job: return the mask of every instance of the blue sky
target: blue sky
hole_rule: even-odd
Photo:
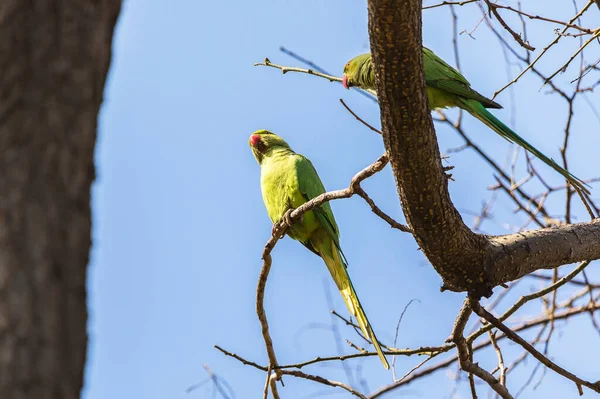
[[[256,280],[261,266],[260,253],[272,230],[260,196],[259,169],[246,143],[252,131],[265,128],[282,135],[293,148],[311,158],[328,190],[346,187],[352,176],[383,153],[382,139],[356,122],[337,101],[342,98],[371,124],[379,125],[377,105],[351,91],[308,75],[288,74],[252,65],[266,57],[280,64],[299,65],[277,49],[283,45],[339,75],[346,60],[368,49],[366,4],[335,0],[224,2],[129,0],[124,5],[115,36],[112,64],[101,114],[96,160],[99,175],[93,189],[94,238],[89,273],[89,349],[84,399],[127,398],[161,399],[211,397],[209,385],[187,394],[185,388],[206,378],[203,363],[231,385],[238,398],[259,396],[264,383],[264,374],[223,355],[213,348],[214,344],[266,365],[264,346],[254,306]],[[420,300],[409,309],[400,328],[398,347],[440,345],[449,334],[464,294],[438,292],[441,280],[422,256],[410,235],[393,230],[373,216],[363,200],[354,198],[333,203],[353,281],[371,321],[381,340],[391,342],[399,313],[412,298]],[[329,280],[322,261],[288,237],[273,250],[274,264],[266,292],[266,308],[279,361],[289,363],[337,353],[331,332],[318,327],[331,322],[323,283],[327,283],[338,311],[347,312]],[[540,90],[540,80],[525,75],[512,96],[508,90],[497,98],[506,108],[496,113],[548,154],[557,157],[565,116],[559,100]],[[462,71],[477,90],[489,96],[519,70],[507,71],[499,45],[484,26],[472,35],[460,35]],[[451,156],[456,181],[450,184],[453,199],[469,224],[474,219],[467,213],[479,210],[494,180],[488,166],[468,150]],[[588,353],[589,359],[598,359],[598,335],[588,329],[589,322],[583,318],[570,323],[553,345],[555,358],[592,380],[599,379],[576,353]],[[578,109],[570,168],[584,179],[595,176],[591,158],[600,144],[598,121],[584,102]],[[442,8],[424,13],[424,43],[453,65],[449,11]],[[389,167],[363,185],[380,207],[398,219],[403,219]],[[442,371],[432,378],[395,392],[395,396],[449,397],[455,383]],[[502,162],[511,154],[510,146],[467,115],[465,125],[482,146]],[[574,385],[548,373],[543,385],[521,397],[575,397]],[[497,221],[483,225],[489,233],[509,233],[506,224],[519,225],[522,217],[512,215],[513,205],[503,197],[494,212]],[[288,378],[281,394],[286,398],[301,398],[329,392],[347,397],[340,391]],[[361,366],[371,391],[392,380],[375,358],[349,363]],[[463,144],[456,134],[444,126],[437,127],[442,151]],[[461,29],[473,29],[480,15],[476,5],[461,7]],[[305,370],[344,381],[344,371],[339,364]],[[574,42],[549,55],[545,70],[559,67]],[[550,27],[531,31],[532,42],[541,48],[553,37]],[[398,375],[407,372],[419,359],[397,359]],[[496,366],[493,352],[478,357],[484,367]],[[544,10],[551,17],[573,12],[569,7]],[[517,388],[528,375],[516,374],[509,379]],[[559,177],[545,169],[548,180],[559,185]],[[507,355],[520,353],[511,344],[504,343]],[[530,9],[539,11],[542,1],[527,2]],[[573,71],[558,78],[566,83],[577,74]],[[351,331],[340,326],[344,337],[356,338]],[[522,284],[528,291],[538,286],[533,281]],[[562,212],[561,198],[557,198],[554,212]],[[463,381],[457,394],[468,395]],[[591,102],[600,100],[598,93],[589,95]]]

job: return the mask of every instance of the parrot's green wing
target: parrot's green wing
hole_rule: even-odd
[[[309,159],[297,153],[296,160],[296,165],[298,182],[300,191],[307,201],[308,201],[326,192],[321,180],[318,175],[314,167]],[[313,209],[313,211],[321,225],[330,237],[341,254],[346,265],[347,263],[346,259],[341,249],[339,241],[339,230],[329,203],[327,202]],[[315,250],[309,247],[310,244],[303,244],[314,252]]]
[[[423,46],[423,63],[426,83],[428,88],[436,88],[446,93],[458,96],[467,99],[472,99],[478,101],[486,108],[502,108],[502,106],[477,92],[470,87],[470,84],[464,76],[454,68],[445,62],[431,51]]]

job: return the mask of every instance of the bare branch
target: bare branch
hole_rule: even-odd
[[[562,368],[554,363],[541,353],[538,351],[530,344],[497,319],[483,308],[479,304],[476,300],[471,300],[471,305],[474,312],[504,333],[508,338],[517,343],[527,350],[533,356],[544,365],[559,374],[575,382],[578,389],[579,394],[582,395],[581,386],[585,386],[600,394],[600,382],[592,383],[582,379]]]
[[[267,371],[266,380],[265,385],[263,391],[263,399],[267,399],[268,398],[268,394],[270,383],[271,373],[272,369],[272,365],[270,364]]]
[[[310,380],[326,385],[334,387],[338,387],[343,389],[347,391],[353,395],[358,397],[362,399],[367,399],[367,397],[346,384],[339,382],[327,379],[322,377],[304,373],[298,370],[284,370],[283,373],[287,375],[295,376],[296,377]]]
[[[331,75],[326,74],[310,69],[291,67],[284,66],[272,63],[268,58],[265,58],[263,62],[255,63],[254,66],[265,66],[275,68],[281,70],[283,74],[290,72],[302,73],[312,75],[329,80],[331,82],[342,82],[342,78]],[[376,92],[369,90],[363,90],[363,91],[368,93],[376,97]],[[355,88],[358,90],[362,90],[362,89]]]
[[[269,368],[274,369],[277,379],[281,379],[281,373],[278,368],[278,364],[273,346],[272,339],[269,332],[268,322],[264,308],[264,295],[266,284],[272,261],[270,253],[274,246],[285,230],[282,228],[281,234],[274,234],[265,247],[262,254],[263,266],[259,275],[256,294],[256,310],[261,326],[263,336],[269,360]],[[271,385],[273,396],[276,397],[277,393],[276,384],[272,382]]]
[[[451,335],[447,341],[455,342],[458,352],[458,358],[460,366],[462,370],[475,375],[484,381],[497,393],[504,399],[515,399],[508,391],[492,374],[482,368],[476,363],[473,362],[471,358],[472,352],[467,341],[463,335],[467,323],[472,312],[471,305],[471,301],[468,297],[464,303],[462,308],[455,322],[455,325]]]
[[[569,28],[567,25],[563,29],[549,45],[545,47],[535,59],[524,69],[511,81],[504,86],[499,90],[495,92],[492,98],[493,100],[499,94],[511,85],[515,83],[542,58],[547,51],[553,46],[562,38],[564,34]],[[571,18],[567,24],[573,24],[579,17],[585,13],[594,2],[594,0],[589,0],[587,4],[572,18]]]
[[[360,183],[383,169],[388,164],[388,157],[385,153],[379,159],[369,166],[362,170],[353,177],[348,188],[324,193],[314,198],[292,211],[289,216],[291,220],[297,220],[305,213],[327,202],[338,199],[349,198],[359,192],[360,188]],[[392,224],[385,216],[387,216],[381,212],[383,218],[394,227],[404,232],[412,232],[409,227],[398,223],[392,220]],[[280,234],[283,234],[283,223],[280,223],[276,229]],[[266,245],[269,246],[274,237]],[[270,253],[272,247],[270,247],[268,252]]]
[[[466,0],[462,1],[444,1],[438,4],[427,6],[422,7],[422,11],[423,10],[431,9],[443,6],[450,5],[462,6],[471,3],[473,3],[480,0]]]
[[[539,20],[556,24],[575,29],[588,34],[594,34],[594,30],[582,27],[578,25],[571,23],[554,19],[549,18],[524,12],[521,10],[516,9],[510,6],[502,5],[494,3],[491,3],[494,9],[505,9],[526,17],[533,20]]]
[[[444,369],[459,360],[457,355],[456,355],[441,362],[416,372],[404,380],[390,384],[379,389],[370,395],[368,399],[375,399],[386,393],[436,372]],[[590,311],[600,310],[600,304],[594,308],[590,308],[588,304],[584,306],[576,307],[559,312],[554,317],[554,321],[568,319],[576,315],[584,314]],[[538,326],[545,325],[550,321],[550,316],[546,315],[534,319],[513,327],[514,332],[525,331]],[[473,346],[474,353],[491,345],[491,341],[488,340]],[[455,347],[454,343],[443,347],[445,352]],[[507,337],[503,334],[497,336],[495,340],[499,341]],[[472,342],[472,336],[481,334],[476,333],[467,337],[467,341]],[[373,352],[362,355],[365,356],[377,356],[377,353]],[[489,331],[486,329],[483,333]],[[509,369],[515,366],[513,364]]]
[[[491,12],[502,26],[515,40],[519,45],[527,50],[532,51],[536,49],[529,44],[525,42],[521,39],[520,35],[513,31],[504,20],[500,15],[497,10],[494,3],[492,3],[488,0],[484,0],[488,7]]]
[[[504,359],[500,348],[496,340],[496,336],[495,332],[488,331],[488,334],[490,338],[490,341],[496,352],[498,360],[498,368],[500,372],[500,378],[499,380],[500,384],[506,387],[506,368],[504,363]]]
[[[600,28],[598,28],[594,35],[591,37],[573,54],[571,56],[565,64],[551,75],[547,78],[546,83],[554,78],[557,74],[561,72],[565,72],[568,67],[575,57],[582,52],[584,48],[588,46],[591,42],[600,37]]]
[[[489,242],[496,247],[495,256],[503,259],[495,263],[493,280],[507,282],[515,280],[537,270],[544,269],[549,269],[567,264],[600,258],[600,219],[595,219],[594,221],[568,225],[564,225],[503,236],[491,237]]]
[[[344,99],[340,99],[341,104],[345,107],[346,110],[360,122],[371,130],[379,134],[380,135],[382,134],[380,130],[375,128],[369,124],[357,115],[343,100]]]
[[[364,199],[371,208],[372,211],[378,216],[390,225],[391,228],[394,228],[404,232],[412,232],[410,228],[396,221],[380,209],[362,188],[362,187],[358,186],[355,190],[355,194],[359,196]]]

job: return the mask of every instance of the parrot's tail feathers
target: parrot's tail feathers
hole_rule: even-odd
[[[522,147],[531,153],[560,174],[577,190],[590,196],[589,185],[578,178],[542,153],[489,112],[479,102],[472,100],[461,99],[461,107],[485,124],[505,139]]]
[[[355,290],[349,276],[345,265],[342,260],[342,255],[334,248],[332,258],[322,254],[322,256],[346,304],[351,315],[355,317],[362,332],[366,338],[372,342],[379,357],[385,368],[389,370],[389,364],[384,355],[378,340],[373,330],[361,305]]]

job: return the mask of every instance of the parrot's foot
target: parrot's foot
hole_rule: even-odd
[[[294,209],[288,209],[282,217],[280,221],[272,226],[272,236],[276,236],[278,228],[281,224],[285,225],[287,231],[292,225],[293,223],[292,217],[291,219],[291,214]],[[283,232],[279,238],[283,238],[285,236],[285,232]]]
[[[282,218],[283,222],[288,226],[288,228],[292,226],[293,222],[292,217],[291,219],[291,214],[294,209],[288,209],[285,213]]]

